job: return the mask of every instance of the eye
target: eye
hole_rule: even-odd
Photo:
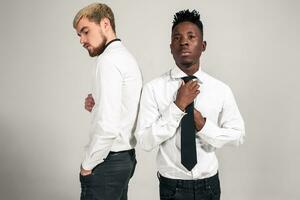
[[[197,36],[193,35],[189,35],[188,37],[189,39],[193,39]]]
[[[89,29],[88,28],[84,28],[81,32],[81,34],[86,35],[89,33]]]
[[[179,36],[174,36],[173,39],[173,41],[178,41],[180,39]]]

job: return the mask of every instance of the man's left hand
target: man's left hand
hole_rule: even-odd
[[[203,128],[204,125],[206,120],[198,110],[194,109],[194,119],[196,130],[199,131]]]
[[[81,167],[80,172],[81,175],[84,176],[90,175],[92,172],[92,170],[86,170]]]

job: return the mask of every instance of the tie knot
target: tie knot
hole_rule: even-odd
[[[193,79],[197,79],[196,78],[195,76],[186,76],[181,78],[185,83]]]

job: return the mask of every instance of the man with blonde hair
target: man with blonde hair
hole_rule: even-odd
[[[80,175],[81,189],[81,200],[127,200],[128,183],[134,172],[136,162],[134,149],[136,142],[133,134],[138,110],[138,106],[142,84],[142,78],[140,70],[134,58],[116,36],[114,17],[112,10],[106,4],[95,3],[82,8],[76,15],[73,21],[73,26],[80,38],[80,42],[87,51],[91,57],[98,56],[95,74],[94,89],[93,94],[89,94],[87,98],[92,99],[92,106],[85,106],[92,114],[92,124],[90,134],[90,141],[86,148],[85,157],[81,165]]]

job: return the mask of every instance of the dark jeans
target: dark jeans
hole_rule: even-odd
[[[127,200],[128,183],[134,172],[136,163],[135,152],[133,148],[132,150],[119,152],[110,152],[106,159],[101,163],[94,168],[91,175],[85,176],[80,175],[81,189],[81,200]]]
[[[160,191],[160,199],[163,200],[219,200],[221,191],[220,190],[220,185],[219,181],[218,174],[217,174],[212,177],[204,179],[194,180],[188,180],[170,179],[159,175],[159,179],[160,183],[159,187]]]

